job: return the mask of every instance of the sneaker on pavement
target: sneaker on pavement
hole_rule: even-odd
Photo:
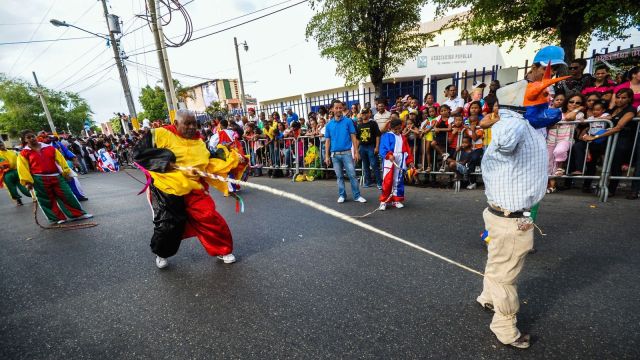
[[[22,198],[17,198],[16,200],[17,206],[22,206],[23,204],[22,200],[20,199]]]
[[[530,346],[530,335],[528,334],[523,334],[516,340],[508,345],[518,348],[523,349],[529,348]]]
[[[343,203],[345,202],[345,198],[341,196],[337,199],[338,204],[339,203]]]
[[[64,219],[63,220],[59,220],[55,223],[58,224],[63,224],[69,221],[70,220]]]
[[[156,266],[160,269],[166,268],[169,265],[168,260],[167,258],[163,258],[159,256],[157,256],[156,259]]]
[[[382,186],[381,185],[377,185],[378,190],[382,190]]]
[[[387,210],[386,209],[386,203],[382,202],[381,202],[379,206],[378,210],[383,211]]]
[[[221,260],[226,264],[230,264],[235,262],[236,260],[235,256],[232,254],[226,254],[228,255],[221,256],[217,256],[217,258]]]
[[[398,209],[400,209],[404,207],[404,205],[400,202],[394,202],[393,206],[394,204],[394,208],[395,207]]]
[[[367,200],[361,196],[356,199],[355,200],[356,202],[365,203],[367,202]]]
[[[472,183],[470,184],[466,187],[469,191],[470,190],[476,189],[477,185],[476,183]]]
[[[77,218],[78,219],[89,219],[95,217],[92,214],[88,213],[85,214]]]

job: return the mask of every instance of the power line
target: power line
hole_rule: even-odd
[[[288,6],[266,14],[246,21],[238,24],[233,25],[223,29],[197,37],[191,39],[191,41],[194,41],[210,36],[232,29],[258,20],[291,8],[309,1],[310,0],[304,0]],[[153,49],[141,52],[130,54],[127,56],[134,56],[162,50],[163,49]],[[144,48],[135,49],[132,51],[140,50]]]
[[[108,67],[107,70],[109,71],[105,71],[102,76],[95,81],[95,82],[81,90],[76,92],[78,94],[91,89],[95,87],[100,84],[103,79],[108,75],[110,74],[110,71],[115,64],[114,64]]]
[[[39,25],[36,28],[31,35],[29,40],[22,48],[22,50],[10,68],[9,72],[7,73],[11,74],[12,71],[15,66],[24,53],[29,44],[33,39],[36,34],[37,33],[56,2],[56,0],[53,0],[51,4],[46,12],[40,21]]]
[[[64,89],[77,83],[83,81],[83,77],[85,77],[87,73],[83,75],[80,75],[80,79],[73,82],[72,84],[63,86],[68,81],[79,75],[79,72],[91,64],[96,59],[105,52],[109,48],[105,48],[103,51],[93,58],[82,67],[73,74],[65,79],[53,88],[60,88]],[[109,59],[91,70],[88,73],[92,73],[106,64],[112,60],[110,57]]]
[[[92,36],[87,36],[85,37],[80,37],[64,38],[52,39],[34,40],[22,41],[8,42],[4,42],[0,43],[0,45],[8,45],[27,44],[36,43],[51,42],[66,41],[73,40],[88,39],[95,38]]]
[[[102,68],[98,70],[92,74],[83,78],[79,79],[72,83],[60,89],[61,90],[67,89],[84,81],[88,80],[105,71],[115,66],[115,64],[111,64],[104,68]]]
[[[254,64],[258,63],[273,57],[290,50],[304,43],[303,41],[281,50],[266,56],[244,64],[245,67]],[[175,71],[172,71],[172,74],[175,74],[183,76],[197,79],[210,80],[214,80],[217,78],[214,76],[208,77],[190,74],[183,73]],[[137,66],[141,66],[159,71],[160,68],[149,65],[147,65],[127,59],[126,61]],[[219,74],[231,70],[235,69],[235,67],[229,68],[217,71],[213,74]]]
[[[39,55],[34,57],[32,61],[27,65],[22,68],[23,70],[17,73],[19,74],[26,69],[29,69],[32,64],[40,58],[53,46],[55,42],[51,42]],[[97,3],[98,2],[95,2],[89,6],[80,16],[72,22],[76,23],[86,16],[89,12]],[[66,27],[62,34],[57,39],[61,39],[64,34],[71,28],[67,27]]]
[[[296,3],[277,10],[271,12],[261,16],[246,21],[211,33],[203,35],[194,38],[190,41],[194,41],[210,36],[241,26],[263,18],[283,11],[301,4],[308,2],[310,0],[303,0]]]

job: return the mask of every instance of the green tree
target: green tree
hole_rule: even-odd
[[[111,128],[115,134],[120,134],[122,130],[122,124],[119,116],[115,116],[108,121],[110,123],[111,127]]]
[[[148,85],[142,89],[139,97],[139,101],[143,108],[145,115],[150,121],[161,120],[165,119],[168,113],[166,101],[163,89],[158,86],[152,87]]]
[[[0,130],[14,136],[24,129],[31,129],[35,131],[44,130],[50,131],[49,125],[35,87],[25,81],[9,78],[0,73]],[[71,133],[78,134],[83,130],[85,121],[89,120],[90,126],[94,124],[93,120],[90,118],[91,110],[87,102],[76,93],[55,91],[45,88],[43,90],[52,119],[58,131],[66,131],[68,122]]]
[[[228,109],[225,108],[220,101],[212,101],[210,105],[205,109],[205,111],[210,117],[221,116],[225,117],[228,113]]]
[[[512,46],[522,46],[531,39],[544,43],[558,43],[565,51],[566,61],[574,60],[576,48],[586,49],[593,34],[600,40],[617,38],[624,39],[629,37],[624,31],[640,24],[640,2],[636,0],[525,0],[515,1],[487,0],[433,0],[437,5],[437,14],[443,14],[448,10],[460,7],[471,7],[468,13],[453,20],[451,26],[459,27],[465,36],[480,44],[513,42]]]
[[[313,37],[321,50],[321,56],[335,60],[337,64],[336,73],[346,79],[347,85],[352,85],[369,75],[379,97],[384,78],[396,71],[405,61],[418,55],[433,34],[419,33],[420,19],[420,10],[427,0],[313,0],[310,5],[316,12],[306,27],[306,38]]]

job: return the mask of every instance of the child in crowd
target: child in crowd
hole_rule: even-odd
[[[437,117],[435,125],[433,130],[435,139],[431,143],[431,147],[433,147],[437,154],[443,157],[443,162],[440,171],[444,172],[445,165],[446,159],[449,155],[445,153],[447,140],[447,133],[451,131],[451,127],[449,123],[451,108],[446,104],[440,105],[440,115]]]
[[[611,118],[610,114],[606,112],[606,106],[604,102],[594,102],[591,112],[592,115],[586,120],[608,120]],[[590,122],[588,132],[587,130],[588,135],[594,136],[602,134],[606,131],[607,123],[604,121],[599,121],[595,122]],[[593,141],[596,143],[603,143],[607,138],[600,138]],[[584,137],[584,134],[580,135]]]
[[[478,115],[471,115],[469,118],[469,126],[465,130],[465,137],[470,138],[472,145],[472,151],[471,158],[468,164],[470,174],[469,175],[470,182],[466,188],[470,190],[477,188],[476,176],[471,173],[476,172],[476,169],[481,163],[484,150],[483,151],[484,144],[483,140],[484,134],[484,130],[479,125],[480,120]]]
[[[571,124],[567,124],[567,122],[584,120],[583,107],[585,103],[584,98],[581,94],[577,93],[566,98],[562,108],[563,111],[562,120],[548,129],[547,136],[547,142],[549,161],[548,167],[550,176],[560,177],[565,174],[564,164],[567,159],[569,151],[572,145],[575,125]],[[550,178],[548,186],[547,193],[552,193],[556,191],[556,178]],[[554,97],[554,106],[556,101]]]
[[[427,162],[426,172],[430,172],[432,167],[432,163],[431,144],[434,140],[434,127],[436,123],[437,119],[437,112],[435,106],[430,106],[425,110],[426,114],[425,119],[421,124],[419,129],[420,135],[424,140],[424,151]]]
[[[382,192],[380,196],[380,202],[379,210],[385,211],[388,203],[398,208],[402,208],[404,199],[404,181],[403,172],[409,167],[414,168],[412,155],[406,138],[402,134],[402,122],[398,119],[390,121],[390,130],[382,135],[380,142],[380,155],[384,158],[383,169],[383,173]]]
[[[458,142],[460,135],[464,133],[465,130],[463,118],[462,114],[458,114],[454,116],[454,120],[453,124],[449,133],[448,146],[448,157],[454,156],[459,145]]]
[[[471,161],[473,151],[470,138],[464,137],[461,142],[461,146],[456,149],[456,150],[460,155],[458,160],[455,159],[455,155],[447,159],[449,170],[456,172],[456,180],[459,180],[461,176],[465,181],[466,181],[471,170],[469,165]]]

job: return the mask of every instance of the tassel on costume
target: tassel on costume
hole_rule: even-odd
[[[148,170],[143,167],[137,163],[136,162],[132,163],[144,174],[146,178],[146,182],[144,187],[143,188],[137,195],[139,195],[145,192],[151,184],[152,183],[152,179],[151,175]]]

